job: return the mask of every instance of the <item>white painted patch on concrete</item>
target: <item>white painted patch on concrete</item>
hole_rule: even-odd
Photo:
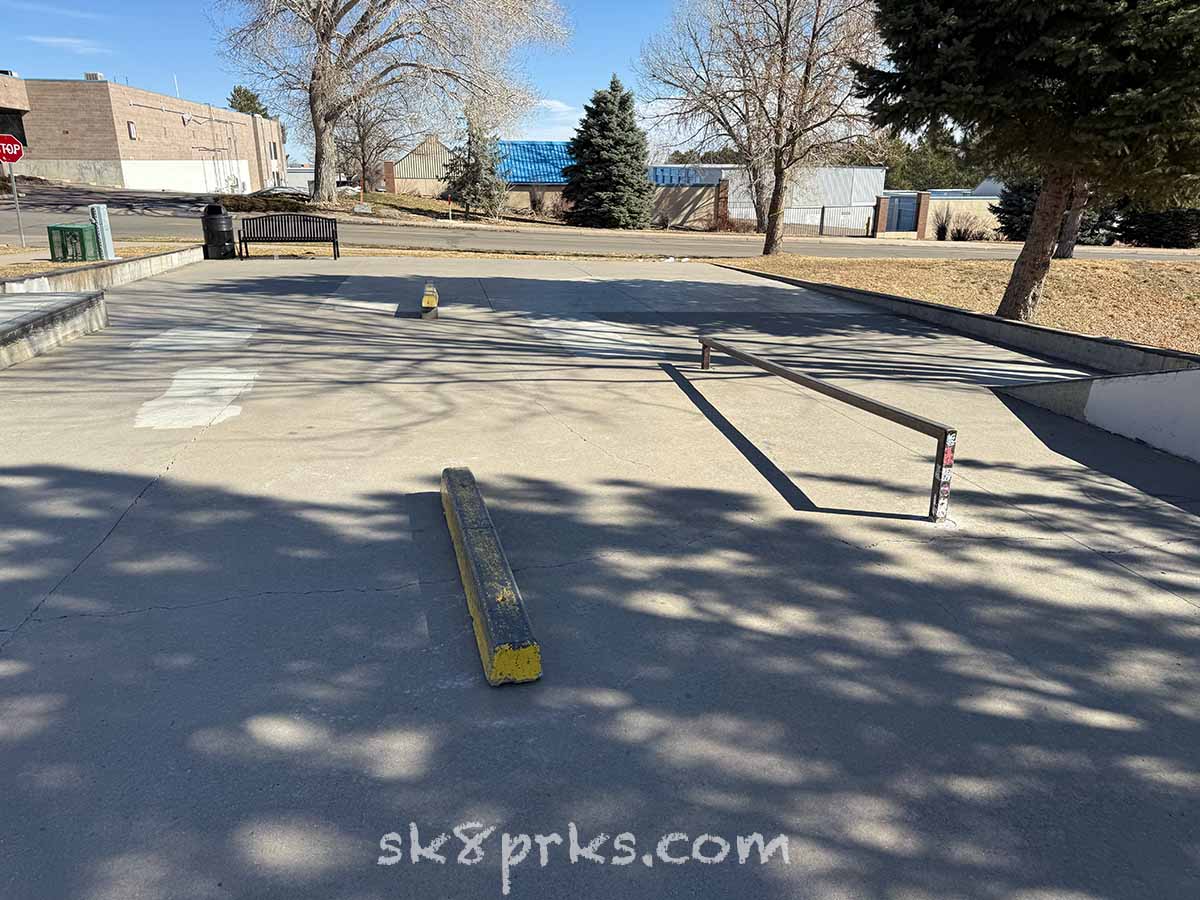
[[[171,385],[164,394],[143,404],[137,413],[135,428],[171,429],[199,427],[217,424],[241,414],[241,406],[234,403],[236,399],[249,390],[257,376],[259,369],[237,369],[226,367],[200,367],[179,370],[175,375]]]
[[[230,350],[245,347],[257,331],[260,326],[242,326],[233,328],[215,327],[179,327],[170,329],[159,334],[132,342],[129,346],[133,350],[162,351]]]
[[[543,316],[526,316],[546,339],[567,349],[575,356],[607,358],[622,358],[629,355],[631,347],[638,347],[638,356],[646,356],[648,351],[666,353],[676,351],[670,346],[668,338],[648,331],[647,327],[629,323],[609,321],[590,316],[573,319],[562,319]]]
[[[369,284],[344,284],[338,289],[338,293],[325,299],[318,309],[325,310],[353,309],[377,313],[389,316],[394,316],[398,304],[404,297],[400,292],[386,293],[384,288],[389,279],[361,279],[361,281],[374,282],[373,286]],[[415,310],[418,301],[412,300]]]
[[[1097,379],[1092,384],[1084,412],[1085,421],[1106,430],[1139,440],[1161,450],[1200,462],[1200,368],[1169,372]]]

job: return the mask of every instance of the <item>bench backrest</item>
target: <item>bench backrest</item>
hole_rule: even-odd
[[[244,219],[241,222],[242,237],[246,239],[332,241],[337,239],[337,219],[304,214],[273,214],[259,217]]]

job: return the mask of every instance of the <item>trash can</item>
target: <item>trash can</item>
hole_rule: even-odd
[[[232,258],[236,255],[233,220],[222,205],[214,202],[205,207],[202,218],[204,241],[203,253],[206,259],[225,259]]]
[[[102,259],[95,225],[90,223],[82,223],[49,225],[47,229],[52,261],[61,262],[94,261]]]

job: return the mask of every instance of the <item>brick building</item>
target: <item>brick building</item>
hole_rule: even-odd
[[[59,181],[113,186],[141,190],[164,190],[203,193],[242,193],[285,183],[286,167],[282,131],[279,121],[109,82],[93,73],[81,80],[25,79],[0,75],[0,130],[15,133],[26,144],[26,154],[18,172]]]

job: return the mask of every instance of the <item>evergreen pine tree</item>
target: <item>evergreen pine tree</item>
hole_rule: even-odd
[[[1200,209],[1188,208],[1172,208],[1158,211],[1135,208],[1127,211],[1119,224],[1119,235],[1122,242],[1136,246],[1166,248],[1192,249],[1200,246]]]
[[[272,117],[267,107],[258,93],[243,85],[235,85],[227,99],[228,108],[250,115],[258,115],[264,117]],[[287,127],[280,121],[281,136],[283,143],[287,144]]]
[[[990,207],[999,224],[999,230],[1008,241],[1025,241],[1030,230],[1037,199],[1041,186],[1040,178],[1018,178],[1006,182],[1000,194],[999,203]],[[1102,193],[1090,200],[1083,212],[1077,243],[1085,245],[1107,245],[1113,243],[1116,236],[1116,224],[1122,213],[1122,206],[1119,199],[1113,199]]]
[[[625,90],[615,73],[608,88],[595,91],[568,150],[574,162],[564,170],[568,180],[563,195],[572,205],[566,217],[570,223],[591,227],[640,228],[649,224],[654,188],[647,175],[648,155],[646,135],[636,124],[633,93]]]
[[[444,169],[448,195],[463,206],[469,218],[472,208],[494,217],[503,209],[507,196],[507,185],[498,172],[501,161],[497,138],[486,133],[479,125],[468,122],[466,142],[450,150],[450,157]]]
[[[261,99],[258,93],[243,85],[235,85],[227,99],[228,108],[247,114],[254,114],[265,117],[269,115],[268,109]]]
[[[1110,194],[1164,206],[1192,205],[1200,194],[1200,119],[1195,98],[1200,94],[1200,18],[1195,0],[1063,0],[1053,3],[1031,3],[1026,0],[875,0],[876,22],[888,55],[882,65],[859,68],[860,93],[878,125],[901,131],[915,131],[934,123],[946,123],[969,138],[974,152],[989,169],[1000,171],[1019,159],[1042,181],[1026,240],[997,313],[1005,317],[1032,321],[1072,195],[1098,185]]]
[[[1037,178],[1024,178],[1005,182],[999,197],[999,202],[990,207],[998,222],[1000,231],[1007,240],[1023,242],[1027,238],[1032,220],[1038,194],[1041,187],[1041,180]]]

